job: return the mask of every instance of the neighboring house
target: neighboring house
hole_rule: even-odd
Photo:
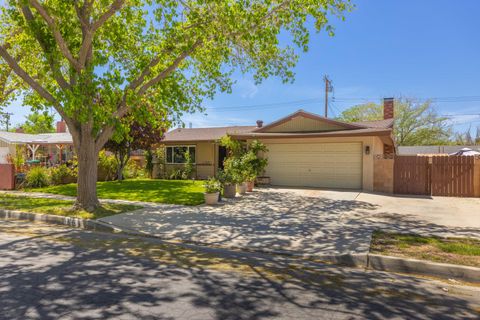
[[[32,134],[28,134],[21,132],[8,132],[0,131],[0,163],[6,163],[9,156],[15,156],[18,151],[20,150],[19,147],[25,147],[21,150],[26,153],[27,159],[25,160],[34,161],[38,161],[50,164],[57,164],[71,159],[73,155],[73,144],[71,134],[67,132],[66,125],[62,120],[57,123],[57,133]]]
[[[467,148],[480,152],[480,145],[474,146],[463,145],[453,146],[398,146],[397,154],[400,155],[447,155],[455,153],[462,149]]]
[[[249,141],[256,139],[262,141],[268,148],[268,164],[265,176],[269,176],[273,185],[356,189],[373,190],[375,155],[394,154],[394,142],[392,136],[394,99],[384,99],[384,120],[352,123],[340,122],[301,110],[264,126],[262,121],[257,121],[257,126],[241,126],[214,128],[178,128],[167,133],[164,140],[166,151],[166,172],[183,166],[184,160],[183,155],[188,149],[196,165],[197,178],[202,179],[215,175],[219,168],[222,168],[226,153],[225,149],[219,145],[218,140],[226,134],[238,140]]]

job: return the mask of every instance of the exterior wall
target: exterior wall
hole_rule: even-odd
[[[394,158],[385,158],[381,155],[376,155],[374,159],[374,191],[376,192],[389,193],[393,193],[394,165]]]
[[[343,127],[333,124],[303,117],[300,116],[284,123],[280,124],[265,131],[266,132],[312,132],[325,131],[342,130],[346,130]]]
[[[0,189],[3,190],[13,190],[15,187],[15,180],[14,176],[15,172],[14,167],[12,164],[0,164],[0,178],[1,176],[0,183]]]
[[[331,143],[354,142],[358,142],[362,143],[362,167],[363,171],[362,176],[362,189],[366,191],[374,191],[374,157],[378,154],[383,154],[383,143],[379,137],[371,136],[367,136],[363,137],[339,137],[317,138],[299,138],[277,139],[260,139],[264,144],[283,143]],[[365,151],[367,146],[371,147],[368,156]]]
[[[170,143],[164,146],[187,145],[196,146],[195,163],[196,179],[206,179],[215,175],[216,171],[216,143],[212,141],[203,142],[199,142],[191,141],[193,142]],[[164,174],[168,174],[174,170],[183,169],[184,165],[182,164],[165,164]]]

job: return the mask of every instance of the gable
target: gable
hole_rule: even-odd
[[[265,127],[261,132],[276,133],[283,133],[306,132],[313,132],[336,131],[349,129],[344,126],[333,121],[327,119],[317,118],[308,117],[303,115],[298,115],[288,119],[287,119],[272,126]]]

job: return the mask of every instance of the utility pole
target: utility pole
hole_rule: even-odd
[[[328,116],[328,93],[333,91],[333,87],[332,82],[327,75],[324,76],[325,88],[325,110],[324,115],[326,119]]]

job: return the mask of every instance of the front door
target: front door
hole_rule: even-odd
[[[224,161],[227,156],[227,151],[225,147],[221,146],[219,146],[218,149],[218,168],[223,170],[224,168]]]

